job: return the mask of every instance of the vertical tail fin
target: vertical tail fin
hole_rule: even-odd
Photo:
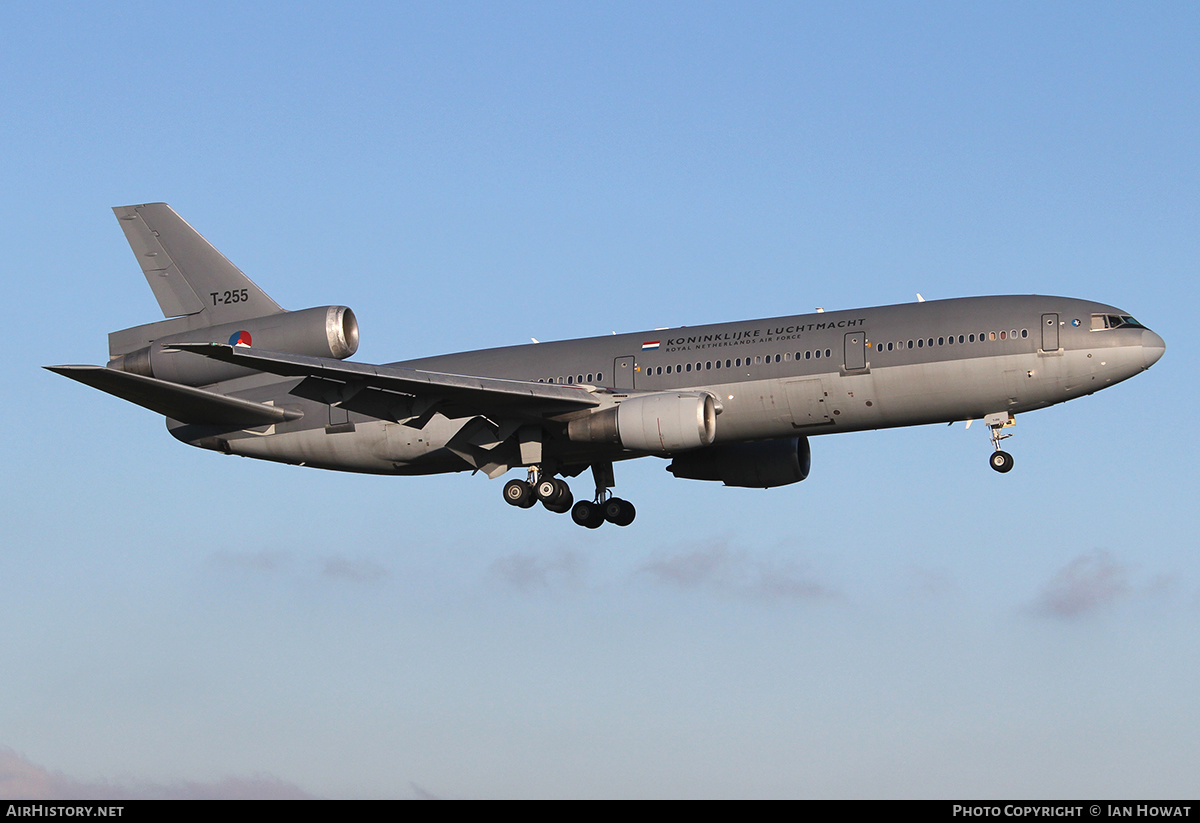
[[[282,308],[164,202],[140,205],[117,207],[113,210],[165,316],[170,317],[206,313],[207,326],[281,312]]]
[[[112,333],[109,337],[110,355],[114,357],[148,345],[149,341],[165,335],[281,313],[283,309],[164,202],[117,207],[113,210],[164,315],[171,319]]]

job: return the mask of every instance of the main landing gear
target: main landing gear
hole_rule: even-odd
[[[574,500],[569,487],[565,481],[551,476],[543,476],[535,469],[530,469],[528,480],[511,480],[504,486],[503,495],[508,504],[521,508],[531,508],[540,501],[546,509],[556,513],[564,513],[570,509]]]
[[[619,526],[626,526],[632,523],[636,515],[636,510],[633,504],[628,501],[610,496],[606,499],[598,494],[596,501],[581,501],[575,504],[571,510],[571,515],[574,522],[581,526],[592,529],[597,528],[606,521]]]
[[[1000,449],[1000,441],[1013,435],[1009,433],[1002,433],[1002,429],[1015,425],[1015,418],[1011,413],[1003,412],[986,415],[983,422],[988,426],[994,450],[989,460],[992,469],[1000,473],[1008,473],[1013,467],[1014,461],[1011,455]]]
[[[547,510],[557,513],[571,512],[572,519],[576,524],[591,529],[599,528],[605,521],[621,526],[626,526],[632,523],[636,515],[636,510],[632,503],[612,496],[610,490],[613,483],[612,464],[593,464],[593,475],[596,481],[596,492],[593,500],[575,502],[570,489],[565,481],[545,473],[538,467],[531,467],[526,480],[515,479],[508,482],[503,489],[504,499],[511,505],[521,508],[530,508],[540,501]]]

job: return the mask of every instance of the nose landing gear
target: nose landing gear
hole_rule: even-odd
[[[1014,460],[1011,455],[1000,449],[1000,441],[1013,435],[1009,433],[1002,433],[1002,429],[1015,425],[1015,418],[1010,412],[988,414],[984,419],[984,423],[988,426],[994,450],[989,460],[992,469],[1000,473],[1007,473],[1013,468]]]

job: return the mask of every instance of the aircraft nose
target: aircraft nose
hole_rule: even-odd
[[[1149,330],[1142,331],[1142,348],[1145,368],[1149,368],[1161,358],[1165,351],[1165,341],[1157,334]]]

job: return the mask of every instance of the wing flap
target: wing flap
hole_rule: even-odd
[[[258,403],[140,375],[92,365],[45,366],[51,371],[184,423],[212,425],[227,425],[239,428],[248,428],[284,422],[303,416],[301,412]]]

